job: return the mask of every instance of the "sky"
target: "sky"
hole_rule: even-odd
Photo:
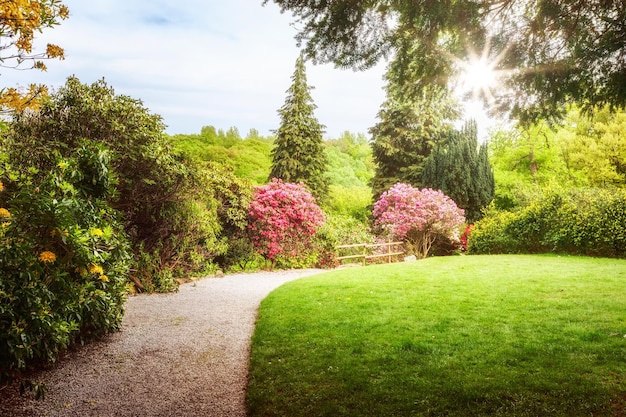
[[[219,129],[237,128],[243,137],[253,128],[263,135],[269,135],[279,127],[280,120],[277,111],[284,103],[299,52],[294,36],[293,16],[282,13],[272,1],[263,7],[261,0],[62,0],[70,10],[70,18],[36,36],[36,44],[42,52],[48,42],[65,48],[65,61],[51,60],[46,62],[47,72],[3,69],[0,73],[0,87],[26,86],[31,83],[41,83],[54,87],[61,87],[69,76],[74,75],[87,84],[103,78],[118,93],[141,99],[150,112],[161,115],[170,134],[199,133],[202,127],[211,125]],[[320,123],[326,126],[325,138],[337,138],[345,131],[367,134],[369,128],[376,124],[378,111],[385,98],[383,77],[387,63],[382,61],[374,68],[361,72],[335,68],[331,65],[307,65],[307,77],[313,100],[317,107],[315,115]]]
[[[118,93],[141,99],[150,112],[162,115],[169,134],[186,133],[199,133],[202,127],[211,125],[224,130],[235,126],[244,137],[252,127],[265,136],[278,128],[280,121],[277,111],[284,103],[299,52],[294,36],[293,17],[280,13],[278,6],[270,2],[264,7],[260,0],[63,0],[70,11],[70,18],[36,36],[36,44],[42,52],[48,42],[65,48],[65,61],[51,60],[46,62],[48,72],[3,69],[0,73],[0,87],[9,87],[39,83],[58,87],[63,85],[68,76],[74,75],[87,84],[103,78]],[[317,108],[315,114],[319,122],[326,126],[326,138],[338,137],[343,132],[364,133],[376,123],[376,115],[384,99],[383,78],[386,62],[366,72],[336,69],[331,65],[316,66],[307,63],[308,84],[314,87],[311,93]]]

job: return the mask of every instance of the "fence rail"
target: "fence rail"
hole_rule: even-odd
[[[336,247],[338,254],[341,249],[351,249],[362,248],[362,253],[352,255],[338,256],[336,260],[355,259],[362,258],[362,264],[366,265],[367,260],[379,258],[387,258],[387,262],[391,263],[393,258],[405,254],[403,250],[397,249],[402,246],[403,242],[386,242],[388,243],[366,244],[360,244],[340,245]],[[381,248],[382,247],[387,247],[387,251],[383,253],[372,254],[371,249]]]

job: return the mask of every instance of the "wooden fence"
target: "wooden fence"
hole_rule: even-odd
[[[362,264],[366,265],[367,260],[379,258],[387,258],[387,262],[391,263],[394,258],[405,253],[402,247],[403,242],[386,242],[388,243],[370,244],[362,244],[340,245],[336,248],[339,254],[341,249],[356,249],[361,248],[362,250],[357,254],[342,256],[338,256],[336,259],[340,261],[346,259],[362,259]],[[380,253],[372,253],[372,249],[382,248],[387,246],[387,250]]]

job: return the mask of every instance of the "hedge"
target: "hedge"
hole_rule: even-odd
[[[534,201],[518,212],[498,211],[491,211],[480,221],[475,224],[469,243],[469,253],[485,254],[512,253],[557,253],[622,258],[626,258],[626,190],[609,190],[585,189],[568,192],[552,192]]]

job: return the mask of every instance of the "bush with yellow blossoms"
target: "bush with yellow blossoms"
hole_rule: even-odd
[[[48,169],[60,163],[60,169],[65,163],[55,158],[56,154],[71,159],[86,139],[107,146],[114,156],[108,170],[103,170],[97,153],[81,161],[85,168],[73,184],[90,192],[92,196],[106,196],[110,206],[123,213],[127,233],[131,241],[136,263],[133,269],[133,280],[139,288],[151,291],[168,291],[177,289],[175,278],[202,275],[215,270],[214,259],[227,250],[227,239],[231,230],[241,231],[245,226],[252,187],[221,164],[196,161],[174,149],[172,141],[165,133],[165,126],[160,116],[150,112],[140,100],[118,94],[102,79],[88,86],[75,77],[69,77],[66,83],[48,97],[37,111],[23,111],[15,114],[3,141],[14,164],[31,165]],[[116,193],[107,195],[111,190],[109,171],[117,174]]]
[[[55,361],[60,353],[74,343],[83,342],[119,328],[122,318],[130,258],[128,243],[118,216],[101,197],[111,190],[99,189],[94,193],[93,182],[85,186],[83,169],[108,173],[108,153],[104,147],[86,144],[73,158],[59,161],[54,170],[46,175],[30,176],[28,170],[11,168],[9,159],[0,151],[0,385],[20,377],[24,371],[41,364]],[[100,184],[106,189],[113,182],[104,177]],[[91,167],[85,165],[100,164]]]

